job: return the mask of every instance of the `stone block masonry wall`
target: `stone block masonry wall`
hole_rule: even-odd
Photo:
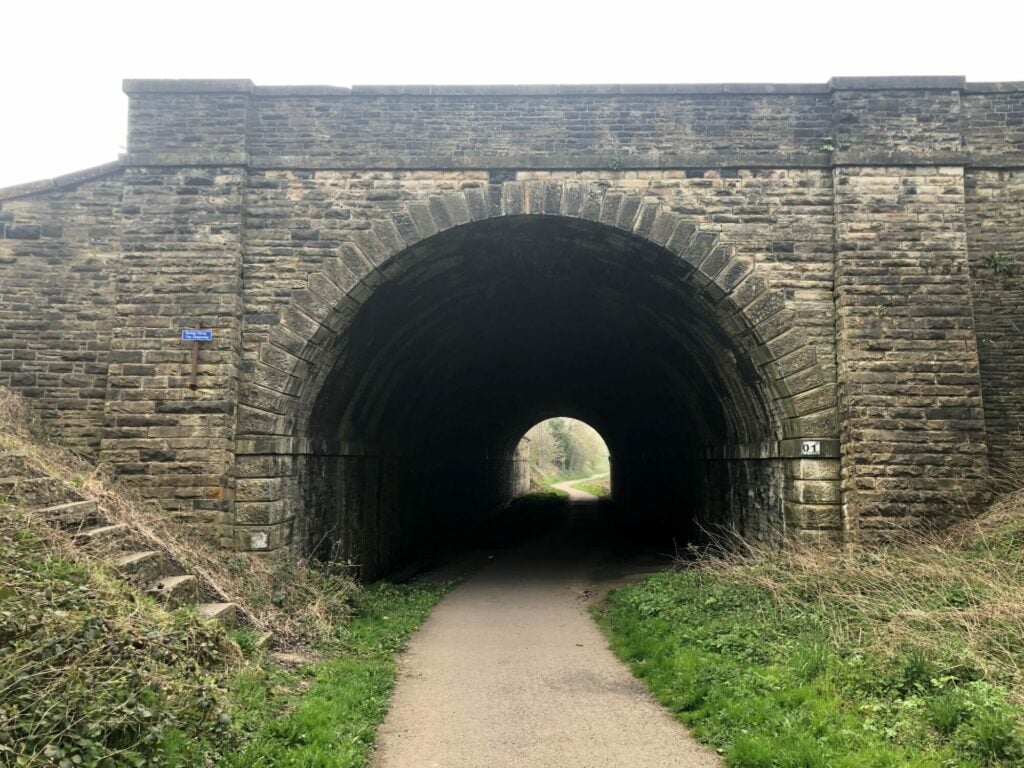
[[[113,320],[115,299],[112,278],[119,266],[121,226],[120,207],[122,188],[119,168],[105,168],[62,186],[50,186],[25,197],[0,198],[0,384],[32,399],[47,428],[68,445],[94,457],[99,451],[104,407],[109,343],[116,330]]]
[[[965,135],[972,162],[965,179],[969,252],[977,335],[990,461],[994,478],[1011,487],[1018,487],[1024,474],[1024,293],[1024,83],[993,83],[969,85],[963,97],[966,128]]]
[[[139,483],[172,513],[204,523],[228,523],[235,486],[233,442],[241,327],[241,242],[244,172],[236,168],[127,168],[124,174],[122,257],[116,280],[118,334],[112,339],[101,458],[111,463],[125,479]],[[190,389],[190,344],[180,341],[181,328],[201,325],[213,329],[213,341],[201,347],[197,389]]]
[[[348,95],[317,100],[256,91],[250,114],[249,149],[256,164],[276,166],[354,163],[372,168],[381,163],[407,163],[413,167],[429,167],[430,160],[441,157],[459,165],[476,164],[480,158],[506,157],[515,165],[544,167],[564,156],[601,156],[606,166],[620,149],[638,158],[669,160],[682,156],[699,157],[723,152],[747,157],[770,154],[819,154],[832,126],[827,94],[820,90],[813,94],[765,95],[681,93],[677,95],[634,94],[584,95],[408,95],[401,98],[361,90]]]
[[[991,167],[1020,167],[1024,161],[1024,83],[991,83],[987,84],[969,84],[962,97],[965,128],[964,137],[973,164]]]
[[[277,389],[298,392],[301,383],[292,372],[291,354],[300,354],[300,338],[284,329],[314,327],[306,309],[347,294],[349,299],[336,305],[339,312],[355,313],[367,296],[365,285],[352,289],[372,267],[351,242],[408,206],[427,208],[443,196],[487,188],[491,177],[483,171],[431,171],[251,170],[248,175],[243,265],[245,305],[238,435],[266,435],[282,442],[282,451],[294,450],[287,441],[296,428],[286,423]],[[800,425],[816,437],[836,435],[835,383],[821,386],[821,378],[835,382],[834,303],[832,293],[832,178],[821,169],[738,169],[730,171],[703,169],[666,171],[519,171],[509,183],[600,185],[614,196],[641,195],[651,203],[663,203],[709,231],[720,233],[733,246],[744,277],[754,270],[777,290],[785,308],[766,322],[762,332],[789,378],[789,389]],[[270,468],[260,487],[268,492],[259,499],[243,500],[241,490],[236,505],[236,536],[241,547],[252,547],[251,535],[264,534],[272,543],[286,540],[289,529],[303,539],[301,516],[310,514],[311,500],[293,498],[263,456],[246,454],[245,446],[236,466],[247,476]],[[317,361],[314,357],[299,367],[309,375]],[[836,531],[841,525],[837,514],[831,528]],[[307,297],[295,307],[295,295]]]
[[[814,368],[824,370],[829,380],[834,381],[835,339],[832,288],[832,251],[833,201],[831,173],[823,169],[738,168],[734,169],[641,170],[620,172],[524,171],[515,174],[518,181],[574,181],[603,184],[612,194],[642,194],[647,199],[660,201],[710,231],[720,233],[736,250],[736,254],[769,278],[771,285],[785,292],[786,309],[777,320],[792,328],[776,343],[779,349],[799,338],[813,340],[815,351]],[[834,414],[822,415],[819,434],[835,433]],[[807,391],[796,384],[791,394],[798,395]],[[829,400],[834,405],[834,392]]]
[[[835,137],[834,144],[839,160],[846,162],[905,162],[908,158],[925,159],[930,163],[962,161],[963,137],[960,90],[962,83],[959,78],[939,78],[937,83],[925,91],[896,87],[866,87],[856,82],[848,89],[842,78],[832,82],[836,87],[832,95]]]
[[[966,193],[970,268],[990,461],[995,479],[1017,488],[1024,479],[1024,171],[1018,170],[974,170],[966,177]]]
[[[156,154],[177,153],[180,164],[203,164],[212,158],[221,163],[245,163],[246,137],[244,128],[249,108],[249,93],[252,86],[240,81],[218,81],[217,85],[209,89],[193,85],[184,92],[149,94],[126,85],[125,92],[130,95],[128,150],[137,161],[153,160]]]
[[[975,496],[974,482],[986,473],[986,447],[964,215],[964,176],[961,167],[843,167],[835,170],[836,250],[835,293],[836,297],[843,485],[851,526],[867,538],[896,526],[938,519],[945,513],[965,512],[960,505]]]

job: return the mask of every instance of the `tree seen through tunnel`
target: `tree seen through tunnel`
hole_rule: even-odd
[[[595,491],[600,490],[599,496],[610,496],[610,468],[608,447],[599,433],[586,423],[570,417],[552,417],[536,424],[527,431],[517,447],[517,460],[526,464],[529,473],[520,479],[520,489],[535,493],[550,492],[554,484],[588,480]]]

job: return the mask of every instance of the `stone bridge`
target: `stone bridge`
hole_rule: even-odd
[[[515,445],[529,426],[550,415],[576,415],[600,429],[611,448],[614,492],[635,520],[665,519],[681,527],[727,527],[759,540],[797,538],[839,543],[876,538],[957,514],[984,496],[993,475],[1020,472],[1024,306],[1024,83],[969,84],[957,77],[835,79],[824,85],[661,85],[514,87],[259,87],[248,81],[126,81],[130,102],[128,152],[110,166],[0,191],[0,383],[33,398],[43,419],[63,441],[107,464],[174,515],[205,527],[228,546],[256,551],[285,548],[351,559],[378,573],[443,537],[466,519],[510,500],[522,475]],[[213,329],[206,344],[181,341],[182,329]]]

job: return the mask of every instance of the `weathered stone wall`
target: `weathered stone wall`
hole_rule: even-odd
[[[975,321],[990,462],[995,480],[1015,488],[1024,470],[1024,386],[1024,272],[1024,109],[1024,83],[994,83],[971,85],[963,95],[966,146],[972,161],[965,171],[967,235],[974,304]]]
[[[117,298],[117,335],[112,339],[101,458],[160,500],[170,512],[203,523],[229,523],[235,486],[233,445],[241,335],[242,281],[242,219],[245,173],[238,168],[129,168],[124,171],[121,252],[115,275]],[[203,345],[196,389],[190,388],[190,345],[179,340],[181,328],[214,328],[213,341]]]
[[[854,527],[866,536],[963,510],[964,501],[976,498],[975,480],[986,472],[986,444],[965,228],[963,170],[959,168],[860,167],[836,169],[836,295],[840,369],[843,476],[846,506],[859,517]]]
[[[382,88],[377,96],[363,88],[341,98],[319,100],[258,94],[250,118],[249,150],[252,156],[279,165],[283,158],[301,158],[303,163],[357,163],[371,168],[380,161],[418,163],[439,157],[476,165],[481,158],[529,158],[525,166],[568,155],[600,157],[607,165],[618,151],[627,146],[630,154],[671,162],[683,155],[690,159],[724,152],[742,156],[817,153],[831,126],[827,93],[788,95],[701,93],[660,94],[647,93],[596,95],[477,95],[406,95],[399,100]]]
[[[294,88],[255,87],[247,81],[179,82],[129,81],[125,90],[132,96],[130,152],[140,162],[170,162],[247,152],[250,165],[259,168],[562,168],[567,158],[601,169],[622,159],[652,167],[712,164],[741,164],[755,158],[788,159],[798,165],[824,161],[828,155],[822,148],[833,132],[829,88],[819,85],[740,86],[418,87]]]
[[[512,496],[518,497],[528,493],[531,487],[530,465],[531,457],[531,449],[530,440],[525,437],[517,445],[511,468],[512,482]]]
[[[120,168],[109,167],[90,174],[62,179],[58,185],[45,185],[34,194],[0,200],[0,384],[33,399],[47,427],[69,445],[95,457],[99,452],[107,383],[108,354],[112,337],[116,336],[114,276],[120,259],[122,178]]]
[[[747,318],[726,333],[739,333],[743,322],[758,322],[758,344],[765,344],[758,363],[771,366],[770,378],[785,389],[784,437],[833,437],[836,429],[832,300],[827,247],[812,241],[830,233],[827,174],[799,174],[791,183],[784,174],[738,172],[733,174],[668,172],[576,173],[527,172],[521,178],[495,184],[478,174],[414,172],[273,172],[261,173],[250,202],[273,218],[272,230],[252,229],[253,235],[278,261],[267,260],[268,272],[280,264],[280,275],[266,274],[259,280],[269,303],[260,306],[260,316],[282,319],[262,337],[253,337],[252,390],[244,384],[239,426],[257,436],[265,451],[290,450],[276,443],[291,433],[289,409],[297,406],[305,380],[316,381],[315,367],[330,366],[319,350],[346,347],[343,337],[332,341],[374,285],[353,282],[364,275],[379,283],[386,276],[369,270],[372,263],[388,264],[386,257],[366,258],[381,246],[377,233],[409,223],[411,243],[453,225],[459,210],[470,211],[472,195],[501,195],[500,215],[527,214],[550,198],[556,215],[572,190],[583,200],[596,193],[593,219],[613,221],[627,210],[627,223],[683,247],[698,224],[713,238],[735,232],[736,244],[689,257],[701,269],[699,285],[710,285],[716,303],[727,293],[747,311]],[[270,494],[250,499],[239,494],[239,505],[253,503],[274,514],[260,521],[268,538],[281,539],[295,516],[296,504],[281,484],[253,486]],[[837,504],[829,521],[820,516],[815,528],[842,529]],[[764,439],[763,428],[739,424],[751,440]],[[297,348],[292,340],[318,338],[314,349]],[[683,437],[672,453],[694,448]],[[478,290],[491,290],[487,276],[479,276]],[[639,213],[641,199],[653,215],[647,220]],[[736,365],[725,353],[713,365]],[[659,227],[654,217],[665,211],[667,225]],[[676,224],[687,237],[671,241]],[[272,205],[257,203],[271,189]],[[284,281],[291,290],[275,289],[276,280]],[[796,271],[797,258],[804,261],[803,273]],[[765,458],[779,455],[777,444]],[[795,509],[802,503],[795,498],[788,500]]]
[[[963,145],[970,153],[971,166],[980,167],[1019,167],[1024,160],[1024,83],[1006,83],[969,84],[962,95],[963,133]]]
[[[121,162],[91,174],[0,192],[0,382],[37,399],[44,416],[69,443],[108,460],[178,515],[217,525],[225,544],[272,549],[295,539],[312,548],[318,531],[338,525],[379,563],[394,560],[401,537],[384,540],[373,526],[401,527],[395,511],[411,502],[398,491],[417,470],[374,446],[328,444],[335,436],[309,433],[312,404],[349,352],[346,330],[368,299],[393,275],[396,255],[454,227],[507,216],[558,216],[594,222],[671,252],[686,263],[721,335],[707,366],[718,371],[745,365],[730,349],[748,355],[780,434],[733,423],[734,443],[701,446],[684,475],[715,491],[700,502],[709,521],[749,503],[748,531],[785,527],[828,538],[869,537],[951,512],[975,493],[989,458],[1001,473],[1024,469],[1019,431],[1024,410],[1021,279],[1024,194],[1024,85],[964,83],[961,78],[836,79],[826,85],[471,88],[259,88],[246,81],[131,81],[129,152]],[[477,488],[437,486],[436,497],[465,492],[480,506],[503,500],[516,485],[515,461]],[[177,334],[200,323],[214,329],[214,341],[202,347],[198,388],[188,388],[189,348]],[[627,456],[615,472],[620,489],[640,485],[631,481]],[[722,390],[722,401],[741,414],[743,392]],[[803,438],[821,442],[821,455],[799,457]],[[338,520],[312,520],[333,509]]]
[[[627,195],[639,196],[651,204],[662,204],[708,232],[718,233],[734,248],[733,259],[744,269],[736,280],[762,274],[761,288],[770,283],[785,303],[784,310],[764,332],[773,340],[773,352],[790,375],[812,368],[835,380],[834,305],[832,295],[832,180],[828,171],[751,169],[651,171],[529,171],[514,173],[509,181],[524,185],[592,185],[617,200]],[[244,238],[245,326],[244,355],[253,365],[266,348],[272,330],[278,332],[283,315],[296,313],[294,294],[301,291],[307,301],[323,301],[309,296],[326,292],[323,273],[329,271],[333,285],[347,294],[334,308],[337,315],[352,315],[367,295],[367,285],[356,285],[374,266],[359,247],[359,238],[373,237],[372,228],[409,208],[426,214],[446,195],[494,188],[487,172],[385,171],[256,171],[249,173]],[[247,376],[242,388],[258,400],[267,388],[258,370],[250,383]],[[834,412],[821,414],[820,434],[835,433]],[[812,389],[816,379],[793,382],[792,396]],[[248,408],[241,407],[240,432],[246,429]],[[829,392],[817,394],[826,398],[815,410],[827,411]]]
[[[988,445],[993,472],[997,479],[1014,487],[1020,484],[1024,471],[1024,173],[1021,169],[999,170],[979,170],[970,171],[965,180],[970,269]],[[1024,107],[1022,103],[1018,118],[1024,125]]]

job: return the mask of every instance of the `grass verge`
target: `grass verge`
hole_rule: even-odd
[[[357,616],[340,631],[329,659],[293,667],[251,668],[234,679],[235,722],[246,735],[244,748],[225,763],[240,768],[282,767],[323,768],[351,768],[367,765],[377,727],[384,717],[397,672],[395,656],[450,585],[446,584],[396,585],[381,583],[365,589],[356,604]]]
[[[198,766],[214,764],[221,753],[236,743],[228,724],[226,682],[242,659],[238,649],[219,629],[186,610],[170,612],[132,591],[102,568],[78,558],[72,547],[26,512],[8,506],[0,509],[0,670],[0,766]]]
[[[697,737],[721,750],[729,765],[742,768],[939,767],[1024,766],[1024,564],[1021,554],[1021,515],[997,510],[967,535],[872,552],[838,553],[798,551],[736,559],[707,560],[681,571],[660,574],[614,592],[596,613],[616,652],[679,719],[692,727]]]
[[[103,564],[86,557],[26,511],[8,506],[0,508],[0,561],[5,565],[0,587],[0,766],[248,766],[293,766],[333,768],[365,765],[396,677],[395,656],[446,590],[449,584],[399,585],[380,583],[352,592],[348,578],[339,581],[351,604],[346,619],[319,633],[317,644],[272,654],[257,646],[258,631],[250,627],[229,631],[198,618],[189,608],[169,611],[118,581]],[[329,575],[317,583],[327,589]]]

